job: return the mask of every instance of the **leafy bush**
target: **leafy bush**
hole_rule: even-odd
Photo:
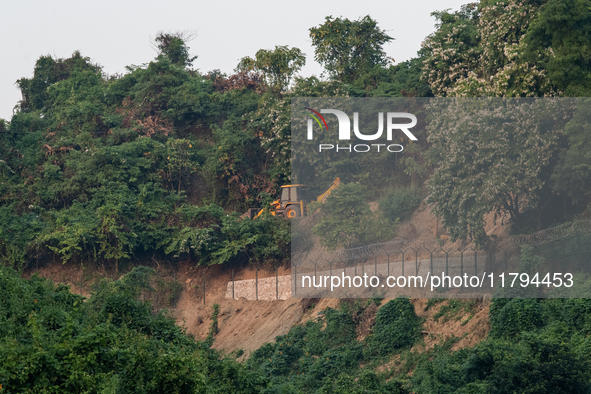
[[[14,269],[0,267],[0,374],[0,386],[8,393],[43,392],[77,393],[84,392],[159,393],[192,393],[213,392],[260,393],[267,382],[259,375],[252,372],[246,373],[245,368],[232,360],[222,359],[218,353],[191,339],[174,321],[163,313],[153,314],[150,305],[139,301],[136,281],[150,274],[150,269],[140,268],[118,281],[103,281],[89,300],[83,303],[83,297],[70,293],[66,286],[56,286],[48,280],[35,276],[28,280],[21,278]]]
[[[321,242],[326,248],[333,249],[340,247],[353,247],[366,244],[385,241],[394,235],[395,223],[387,222],[380,213],[371,211],[364,195],[364,189],[360,184],[350,184],[343,184],[328,197],[325,203],[320,205],[320,210],[323,215],[320,221],[313,229],[313,233],[320,237]]]
[[[355,325],[350,313],[344,307],[339,310],[331,308],[327,308],[324,312],[324,321],[326,325],[320,330],[320,324],[310,325],[306,338],[311,354],[318,355],[327,350],[338,346],[350,344],[356,337]]]
[[[491,335],[498,337],[511,337],[525,331],[530,331],[543,326],[545,323],[543,313],[543,307],[537,299],[504,299],[501,301],[495,299],[490,309]]]
[[[323,316],[315,321],[309,321],[305,324],[294,326],[287,335],[277,337],[274,343],[266,344],[255,351],[247,361],[247,365],[250,370],[257,371],[272,378],[272,386],[279,392],[329,392],[342,393],[357,392],[386,393],[390,387],[393,392],[403,393],[400,383],[387,384],[372,372],[360,370],[360,362],[365,361],[363,349],[365,345],[356,339],[355,325],[348,308],[344,307],[339,310],[327,308]],[[355,382],[355,377],[359,377],[359,381]]]
[[[413,306],[407,298],[398,298],[390,301],[379,309],[376,315],[376,321],[371,333],[367,338],[367,354],[385,355],[389,354],[399,349],[412,346],[416,340],[421,326],[420,320],[416,314]]]
[[[320,390],[321,393],[350,394],[407,394],[408,392],[400,381],[396,380],[392,380],[386,383],[381,383],[377,375],[371,371],[364,370],[358,378],[348,374],[343,373],[333,380],[326,379],[323,386]]]
[[[559,339],[542,334],[527,334],[518,342],[490,338],[471,349],[465,349],[452,353],[441,353],[431,360],[420,363],[412,377],[412,391],[418,393],[467,393],[484,392],[507,393],[588,393],[591,388],[588,375],[589,363],[586,358],[577,356],[571,345],[565,344]]]
[[[218,330],[218,317],[220,310],[219,304],[215,303],[212,307],[212,311],[210,328],[208,332],[208,334],[204,342],[204,343],[207,347],[211,347],[213,344],[214,338],[216,334],[217,336]]]
[[[422,199],[422,193],[419,188],[402,188],[396,189],[390,193],[379,202],[379,208],[390,221],[394,222],[399,219],[402,220],[408,219],[419,206]]]
[[[591,332],[591,299],[587,298],[580,298],[576,299],[570,299],[560,300],[562,305],[562,310],[559,311],[560,315],[564,320],[564,322],[574,329],[579,330],[583,333],[587,333]]]

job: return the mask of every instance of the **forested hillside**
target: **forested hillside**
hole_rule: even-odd
[[[265,206],[290,179],[290,97],[339,96],[585,96],[591,91],[589,8],[585,0],[471,3],[457,12],[437,12],[438,29],[426,39],[417,58],[394,66],[381,47],[392,39],[368,16],[355,21],[329,17],[322,25],[309,29],[317,60],[325,67],[327,80],[297,75],[306,60],[299,49],[279,46],[240,60],[234,75],[193,70],[189,49],[181,34],[160,33],[155,41],[159,56],[146,64],[129,66],[125,75],[106,75],[78,51],[66,60],[43,56],[36,61],[33,78],[17,80],[23,96],[12,119],[2,122],[0,132],[0,257],[4,263],[18,268],[36,261],[57,260],[74,263],[99,262],[115,266],[122,262],[154,255],[189,258],[197,264],[219,264],[239,259],[261,264],[273,264],[285,260],[289,249],[288,225],[280,221],[241,221],[236,217],[250,206]],[[511,215],[522,231],[563,221],[584,210],[589,198],[591,159],[588,152],[587,114],[583,113],[564,130],[557,130],[549,155],[534,175],[541,183],[530,190],[525,206],[514,208],[510,195],[523,190],[505,190],[483,205]],[[448,151],[429,146],[430,141],[439,147],[458,142],[430,136],[407,148],[398,162],[392,162],[389,179],[361,178],[344,180],[375,190],[378,184],[385,191],[397,184],[421,183],[430,177],[428,198],[454,237],[479,237],[483,207],[473,203],[468,230],[458,226],[455,213],[471,192],[451,203],[441,190],[447,188],[444,163],[453,160]],[[546,213],[577,203],[575,210],[562,209],[560,218]],[[323,173],[328,181],[337,174],[329,168]]]
[[[337,80],[321,81],[314,77],[292,79],[305,60],[297,48],[278,47],[257,52],[255,59],[243,58],[235,74],[227,76],[216,71],[201,73],[192,69],[186,44],[179,35],[163,34],[156,39],[160,53],[155,60],[140,66],[129,66],[126,75],[108,76],[77,51],[68,59],[54,59],[45,55],[36,62],[34,78],[17,81],[24,97],[10,122],[3,122],[0,145],[2,159],[0,256],[5,263],[19,268],[35,260],[59,259],[73,263],[98,262],[116,265],[122,261],[154,254],[193,259],[197,264],[219,264],[239,258],[255,263],[271,264],[285,260],[289,249],[288,225],[280,221],[241,221],[235,213],[241,213],[249,207],[266,205],[289,179],[290,137],[289,103],[292,96],[341,95],[365,91]],[[363,65],[364,77],[379,81],[380,93],[388,86],[393,86],[391,94],[430,92],[427,85],[419,81],[420,65],[417,61],[387,68],[379,55],[373,65]],[[364,25],[379,32],[374,22],[367,18],[359,22],[348,22],[351,26]]]
[[[291,237],[289,221],[240,219],[247,208],[267,206],[291,179],[290,102],[295,97],[591,97],[591,6],[588,0],[480,0],[456,12],[436,11],[437,25],[413,59],[394,65],[382,47],[393,39],[369,15],[353,21],[332,16],[309,30],[316,59],[325,68],[324,76],[303,76],[299,73],[306,60],[300,49],[277,45],[240,60],[233,74],[194,69],[189,43],[181,33],[159,33],[154,41],[158,56],[140,65],[130,65],[123,75],[107,75],[81,49],[65,60],[43,55],[35,63],[33,77],[16,81],[23,95],[11,118],[0,122],[0,392],[173,393],[276,393],[291,392],[362,393],[591,392],[591,367],[589,363],[591,307],[587,299],[501,299],[491,302],[489,338],[477,346],[450,353],[453,339],[422,355],[408,350],[421,341],[421,321],[408,299],[395,299],[376,309],[380,301],[348,302],[267,345],[256,351],[244,364],[210,349],[217,327],[204,343],[191,338],[168,317],[139,300],[138,277],[153,275],[149,268],[138,268],[117,281],[102,281],[87,300],[38,276],[26,281],[19,273],[49,262],[96,267],[101,264],[118,273],[155,258],[172,266],[181,259],[193,265],[245,265],[273,267],[289,262]],[[591,99],[587,98],[564,127],[507,136],[502,142],[490,129],[471,135],[432,132],[387,160],[388,174],[343,175],[337,171],[351,163],[327,163],[318,174],[326,183],[341,175],[350,201],[365,201],[364,191],[382,196],[377,216],[391,224],[408,218],[424,196],[453,241],[467,239],[483,245],[490,241],[484,230],[484,216],[492,212],[511,223],[513,233],[526,233],[591,215]],[[361,314],[372,307],[375,315],[372,331],[361,339],[357,334]],[[339,246],[328,221],[314,231],[328,248]],[[357,231],[374,213],[369,209],[357,211],[346,224]],[[394,360],[405,361],[395,372],[382,373],[381,365]],[[450,301],[448,307],[470,311],[473,305]],[[469,149],[484,142],[488,149]],[[497,171],[482,171],[494,164]],[[393,236],[389,231],[375,237]]]

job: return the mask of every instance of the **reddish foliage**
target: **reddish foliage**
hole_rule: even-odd
[[[167,136],[173,131],[173,126],[171,121],[165,118],[161,118],[159,114],[153,115],[147,115],[148,111],[144,109],[134,105],[131,98],[129,97],[123,100],[123,109],[117,107],[116,112],[125,115],[123,122],[123,126],[127,128],[133,127],[135,126],[136,131],[141,135],[150,137],[155,134],[161,134]]]
[[[235,89],[241,89],[243,88],[252,89],[259,93],[263,93],[264,89],[261,78],[258,73],[250,71],[242,70],[235,74],[231,75],[228,77],[221,75],[210,74],[208,78],[212,79],[214,84],[214,88],[216,91],[223,92]]]

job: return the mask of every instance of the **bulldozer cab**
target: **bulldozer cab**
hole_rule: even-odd
[[[281,206],[283,209],[290,203],[298,203],[298,205],[300,201],[306,201],[306,189],[304,185],[287,185],[282,187],[282,192],[280,200]]]
[[[279,206],[275,213],[279,215],[278,216],[290,219],[306,215],[306,192],[305,185],[286,185],[281,187],[282,191],[279,202]]]

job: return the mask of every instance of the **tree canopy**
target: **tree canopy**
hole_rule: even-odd
[[[352,21],[346,18],[334,18],[329,15],[321,26],[310,28],[310,37],[315,48],[315,60],[322,64],[331,77],[346,83],[352,83],[364,73],[371,71],[376,66],[385,66],[392,61],[386,55],[383,46],[393,39],[377,26],[377,22],[368,16]]]

